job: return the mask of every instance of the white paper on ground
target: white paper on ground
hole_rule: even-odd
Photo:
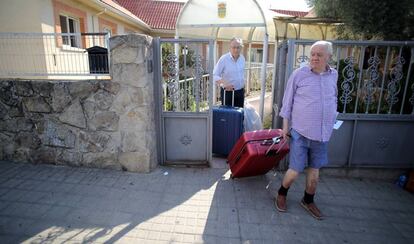
[[[336,121],[333,127],[335,130],[338,130],[341,126],[343,123],[344,122],[340,120],[336,120]]]

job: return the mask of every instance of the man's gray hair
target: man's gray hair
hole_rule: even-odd
[[[313,43],[311,47],[311,49],[315,46],[324,46],[329,55],[333,55],[333,50],[332,43],[327,41],[318,41],[314,43]]]
[[[234,41],[235,41],[241,45],[239,46],[243,46],[243,40],[242,39],[237,37],[233,37],[230,41],[230,43]]]

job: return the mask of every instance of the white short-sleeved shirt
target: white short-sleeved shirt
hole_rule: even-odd
[[[237,60],[233,58],[230,52],[228,52],[221,57],[214,68],[213,75],[213,81],[215,82],[219,80],[223,79],[228,83],[233,85],[235,90],[239,90],[244,88],[245,83],[244,72],[245,62],[245,58],[241,54]]]

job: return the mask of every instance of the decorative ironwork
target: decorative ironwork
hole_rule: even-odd
[[[187,135],[183,135],[180,139],[180,141],[183,145],[187,146],[187,145],[191,144],[192,140],[191,136]]]
[[[373,98],[380,75],[378,69],[378,65],[380,64],[380,60],[378,56],[374,56],[369,58],[368,63],[370,65],[367,70],[367,71],[369,78],[365,84],[364,86],[365,94],[364,100],[365,100],[366,105],[366,109],[365,113],[368,113],[368,109],[373,99]]]
[[[195,93],[198,98],[201,98],[203,94],[202,79],[202,75],[203,77],[204,70],[202,66],[202,56],[198,54],[196,54],[192,56],[193,66],[193,70],[195,79],[193,81],[194,95]]]
[[[390,73],[390,76],[391,80],[388,84],[387,86],[388,92],[386,96],[386,100],[389,105],[389,109],[388,113],[391,113],[392,107],[394,105],[400,100],[397,96],[399,93],[401,89],[400,82],[403,77],[403,66],[405,62],[405,59],[401,56],[400,56],[396,58],[396,60],[395,64]]]
[[[173,104],[178,100],[179,96],[179,87],[177,79],[176,81],[178,74],[178,57],[174,54],[170,54],[166,56],[167,66],[167,74],[168,78],[166,82],[167,84],[168,93],[166,94],[169,101]]]
[[[166,56],[167,66],[167,74],[169,78],[175,79],[178,73],[178,69],[177,65],[178,61],[178,57],[174,54],[170,54]]]
[[[342,93],[339,100],[344,104],[343,112],[345,113],[346,111],[346,105],[352,101],[352,99],[351,95],[354,89],[354,86],[353,81],[356,75],[356,73],[354,69],[354,65],[355,59],[352,57],[347,57],[344,61],[346,65],[342,71],[342,76],[344,77],[344,81],[341,83]]]
[[[302,56],[297,57],[296,61],[298,62],[300,66],[305,65],[303,64],[308,64],[310,59],[309,58],[309,57],[305,55],[300,55]]]
[[[380,137],[382,138],[379,138],[376,142],[377,147],[381,149],[384,149],[388,147],[389,143],[389,139],[385,137]]]
[[[414,82],[411,86],[412,94],[410,98],[409,97],[409,102],[410,102],[413,108],[412,110],[412,114],[414,114]]]

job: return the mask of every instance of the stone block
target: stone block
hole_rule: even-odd
[[[54,88],[52,94],[51,93],[52,99],[52,104],[53,111],[58,112],[59,112],[63,111],[66,106],[70,103],[72,99],[69,93],[69,89],[66,87],[65,83],[58,83],[54,85]]]
[[[121,139],[121,135],[119,131],[115,131],[117,132],[106,132],[110,137],[105,147],[104,151],[107,152],[118,152],[120,151]]]
[[[122,166],[124,168],[128,171],[135,172],[146,173],[150,172],[150,161],[151,157],[149,152],[121,152],[119,156],[119,162]]]
[[[107,133],[101,132],[89,132],[89,133],[81,131],[79,134],[79,151],[84,152],[100,152],[104,151],[108,142],[111,138]]]
[[[16,94],[20,96],[28,97],[29,96],[33,96],[34,93],[32,88],[31,83],[30,81],[17,81],[19,80],[15,81],[16,90]]]
[[[13,118],[3,121],[0,124],[0,131],[18,132],[21,131],[30,131],[32,130],[34,125],[32,121],[29,119],[22,117],[16,117],[18,118]]]
[[[20,147],[16,149],[13,154],[12,159],[15,162],[21,162],[25,163],[30,162],[30,159],[32,154],[32,150],[29,148],[20,148]]]
[[[77,152],[67,151],[69,150],[63,150],[61,154],[57,156],[57,163],[64,164],[72,166],[80,166],[81,164],[82,157],[81,153]]]
[[[83,154],[82,159],[82,165],[90,167],[104,168],[109,169],[115,169],[120,170],[121,166],[118,162],[117,157],[117,153],[99,152],[101,153],[87,153]]]
[[[97,108],[101,110],[108,110],[111,106],[114,100],[114,95],[108,92],[103,90],[99,90],[96,94],[93,95],[93,98],[95,102]]]
[[[47,120],[39,123],[38,130],[40,132],[40,136],[43,145],[54,147],[70,148],[74,148],[75,144],[76,137],[74,132],[63,125],[57,123],[51,120]]]
[[[0,120],[8,119],[9,117],[9,113],[10,107],[5,104],[1,102],[0,103]]]
[[[27,148],[36,149],[40,147],[41,143],[41,141],[37,134],[36,134],[32,132],[21,132],[17,134],[15,138],[15,141],[18,146]]]
[[[110,81],[101,81],[100,84],[100,88],[103,89],[108,92],[115,95],[118,94],[119,91],[121,86],[120,85],[119,83]]]
[[[81,104],[80,103],[79,99],[75,99],[69,107],[59,116],[59,120],[64,123],[77,127],[82,128],[86,128],[86,121]]]
[[[87,119],[92,119],[94,116],[97,110],[97,107],[95,103],[91,100],[85,100],[83,103],[83,108]]]
[[[99,86],[97,81],[81,81],[79,82],[69,82],[67,85],[70,95],[74,98],[78,98],[82,100],[88,97],[99,89]]]
[[[148,108],[144,107],[137,107],[131,109],[120,117],[119,126],[123,129],[127,131],[134,131],[139,132],[146,131],[150,128],[150,124],[154,122],[150,119],[154,117],[150,114],[154,112]]]
[[[20,102],[18,104],[11,106],[9,106],[2,102],[0,102],[0,120],[3,120],[8,119],[11,117],[21,117],[23,116],[23,112],[22,105]]]
[[[117,112],[109,111],[104,111],[102,112],[98,112],[94,114],[92,118],[87,120],[88,126],[91,130],[114,131],[118,130],[118,126],[120,118],[119,117],[116,113]]]
[[[4,103],[10,106],[15,106],[20,103],[21,99],[16,93],[16,88],[13,83],[12,81],[2,81],[0,87],[0,100]]]
[[[43,97],[50,97],[53,90],[53,83],[48,81],[33,81],[32,84],[32,88],[35,94],[37,94]]]
[[[3,160],[9,160],[13,156],[16,146],[14,143],[14,134],[9,133],[5,132],[1,132],[3,133],[0,133],[0,152],[1,156],[0,158]]]
[[[145,59],[143,51],[141,47],[136,48],[132,47],[129,47],[125,45],[121,47],[123,48],[116,48],[118,49],[112,51],[111,61],[115,64],[120,64],[135,63],[139,64],[144,62]]]
[[[112,75],[113,79],[115,82],[119,82],[121,84],[128,85],[136,87],[145,87],[149,84],[148,83],[153,81],[147,76],[147,72],[146,65],[144,64],[139,64],[132,63],[128,64],[116,64],[111,66],[112,68]]]
[[[10,108],[9,112],[9,116],[12,117],[23,117],[24,115],[23,110],[22,103],[20,103],[15,106]]]
[[[34,163],[40,163],[55,164],[57,161],[57,156],[59,153],[58,149],[50,147],[42,147],[32,152],[30,160]]]
[[[118,94],[115,98],[113,103],[110,109],[112,111],[116,111],[120,114],[126,113],[124,112],[131,107],[142,106],[144,105],[144,96],[145,92],[143,88],[139,88],[123,86]]]
[[[47,103],[45,98],[43,97],[24,97],[23,99],[23,103],[25,107],[28,112],[51,113],[52,109],[49,103]]]
[[[113,51],[117,49],[121,49],[127,47],[135,47],[135,48],[139,47],[143,47],[150,48],[152,43],[152,37],[150,36],[145,35],[141,34],[131,34],[127,35],[120,35],[112,37],[110,39],[109,46],[110,44],[111,56]]]
[[[13,156],[16,148],[16,145],[12,143],[10,144],[8,144],[3,147],[3,159],[6,160],[13,160]]]
[[[121,131],[121,151],[124,152],[141,152],[145,151],[147,147],[146,144],[147,144],[145,136],[142,134],[146,134],[146,132],[141,132],[141,133],[133,131]]]

